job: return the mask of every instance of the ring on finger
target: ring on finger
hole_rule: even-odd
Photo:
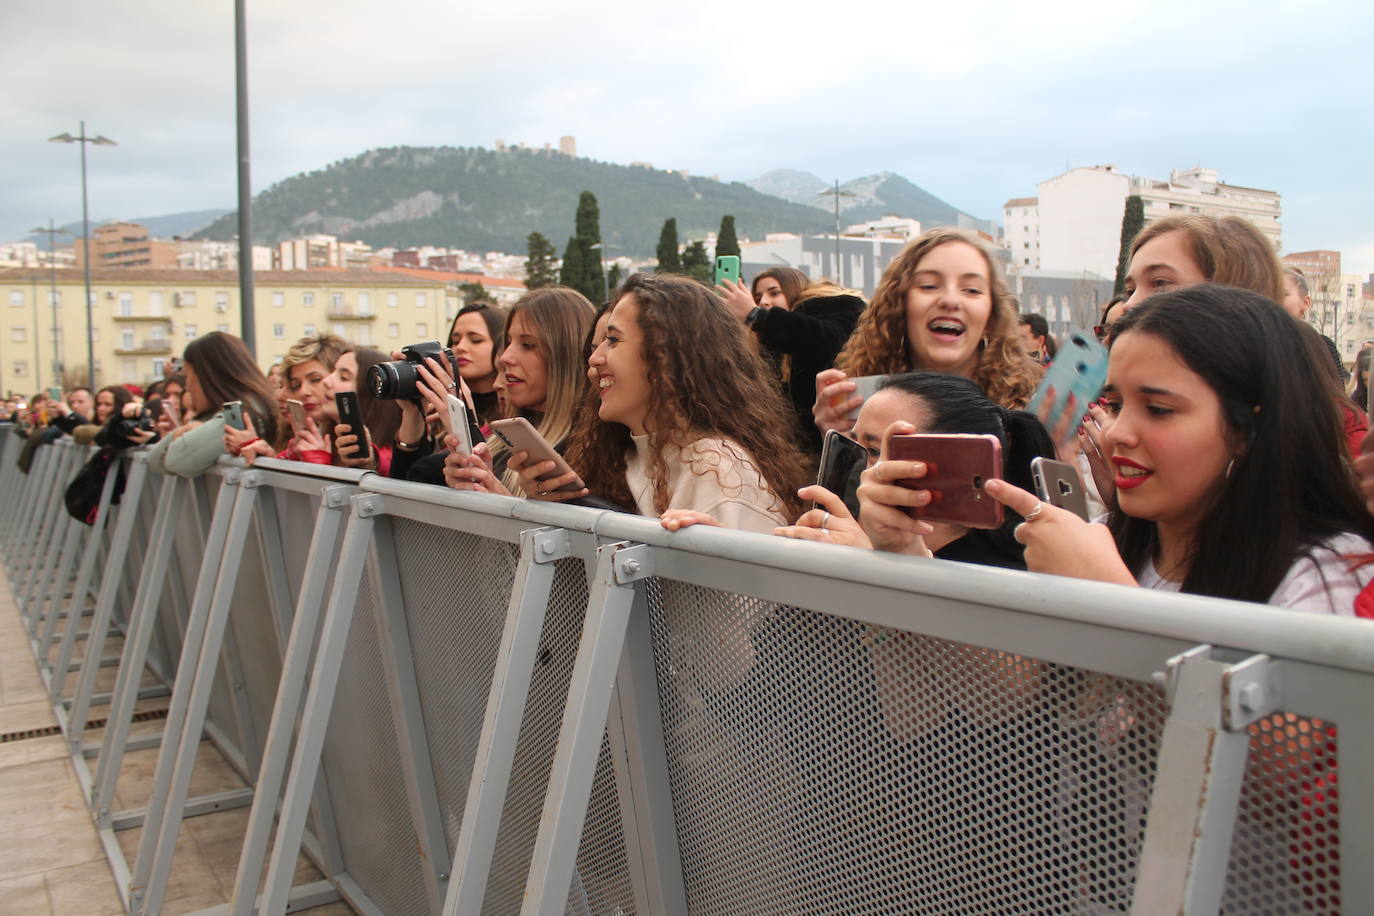
[[[1019,544],[1026,545],[1021,536],[1021,530],[1026,526],[1027,522],[1022,522],[1015,526],[1012,531],[1013,539]]]
[[[825,510],[819,526],[823,530],[828,530],[827,526],[832,514],[829,510]]]
[[[451,383],[445,386],[447,390],[453,390],[456,388],[456,384]]]
[[[1043,500],[1038,502],[1032,510],[1024,516],[1024,522],[1030,522],[1037,518],[1041,513],[1045,504]]]

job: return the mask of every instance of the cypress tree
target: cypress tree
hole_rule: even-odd
[[[559,282],[558,271],[555,265],[556,249],[548,239],[538,232],[531,232],[527,238],[528,257],[525,263],[526,287],[531,290],[555,285]]]
[[[1118,294],[1123,292],[1126,278],[1129,271],[1131,244],[1144,225],[1143,199],[1138,195],[1131,195],[1126,200],[1124,209],[1118,262],[1114,290]]]
[[[741,251],[735,229],[735,219],[733,215],[724,215],[722,219],[716,246],[716,257],[732,255],[740,257]]]
[[[565,249],[560,274],[560,284],[576,289],[583,279],[583,272],[584,268],[582,254],[583,249],[576,237],[570,237]]]
[[[707,283],[711,280],[712,267],[711,262],[703,241],[699,240],[692,242],[684,249],[681,260],[682,272],[703,283]]]
[[[602,270],[602,257],[601,238],[599,226],[599,205],[593,192],[583,190],[580,195],[575,219],[576,235],[580,250],[580,261],[581,273],[576,282],[567,283],[594,303],[599,303],[605,299],[606,293],[605,277]]]
[[[624,278],[622,269],[618,263],[613,263],[609,269],[608,274],[608,295],[618,288]]]
[[[676,218],[668,218],[663,225],[657,248],[657,254],[658,264],[656,272],[661,273],[682,273],[682,266],[679,254],[676,222]]]

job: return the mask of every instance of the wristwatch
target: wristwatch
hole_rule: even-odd
[[[745,317],[745,324],[752,329],[756,327],[758,323],[766,313],[766,309],[760,306],[755,306]]]

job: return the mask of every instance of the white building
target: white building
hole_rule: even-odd
[[[909,240],[921,235],[922,227],[918,220],[894,215],[885,215],[878,219],[863,223],[852,224],[845,228],[842,234],[849,237],[897,239]]]
[[[176,241],[177,268],[189,270],[238,270],[238,243],[206,240]],[[274,269],[274,249],[268,246],[253,245],[252,250],[253,270],[265,271]]]
[[[1014,268],[1089,272],[1114,278],[1120,250],[1121,225],[1127,197],[1134,195],[1142,197],[1145,225],[1172,215],[1202,215],[1218,218],[1232,216],[1247,219],[1278,247],[1281,235],[1281,199],[1277,192],[1235,186],[1219,181],[1215,170],[1200,168],[1171,171],[1168,181],[1128,176],[1112,165],[1078,167],[1039,183],[1037,197],[1013,199],[1004,205],[1005,237]]]
[[[885,268],[906,247],[907,241],[901,238],[864,238],[840,237],[838,266],[836,259],[836,239],[834,235],[804,236],[788,233],[771,233],[762,241],[741,242],[742,278],[749,282],[760,272],[769,267],[786,266],[800,269],[812,279],[827,278],[843,287],[860,291],[867,298],[871,298]]]

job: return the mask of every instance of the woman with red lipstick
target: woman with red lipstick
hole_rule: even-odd
[[[1303,337],[1293,332],[1292,319],[1272,300],[1253,292],[1206,284],[1159,295],[1130,311],[1115,325],[1106,391],[1111,422],[1102,439],[1115,476],[1117,506],[1102,524],[1089,524],[1003,481],[990,481],[987,492],[1027,519],[1018,529],[1030,570],[1166,590],[1259,602],[1296,610],[1351,615],[1356,594],[1374,577],[1374,567],[1351,570],[1348,558],[1373,551],[1374,520],[1364,511],[1344,455],[1330,371]]]
[[[812,408],[815,424],[822,434],[831,429],[846,431],[854,426],[850,414],[863,403],[855,394],[855,377],[925,370],[957,375],[973,380],[992,401],[1009,409],[1023,409],[1031,398],[1043,370],[1025,352],[1018,326],[1016,307],[1003,286],[1000,269],[976,239],[956,229],[932,229],[911,242],[886,269],[874,297],[836,361],[836,368],[820,372],[816,378],[817,397]]]
[[[284,398],[279,399],[284,410],[286,398],[301,401],[307,416],[307,429],[302,435],[289,438],[283,450],[276,452],[252,430],[230,431],[225,434],[225,448],[228,453],[242,456],[249,461],[258,456],[307,461],[319,464],[332,464],[333,457],[328,435],[338,417],[332,394],[323,383],[340,357],[351,349],[351,345],[336,335],[303,338],[293,345],[281,363],[285,387]],[[288,415],[281,418],[281,422],[289,426]]]
[[[502,338],[506,318],[503,311],[492,305],[479,302],[464,306],[456,315],[450,329],[448,342],[458,366],[459,373],[471,393],[478,423],[485,431],[491,421],[502,416],[495,386],[497,374],[495,359],[497,355],[496,342]]]

